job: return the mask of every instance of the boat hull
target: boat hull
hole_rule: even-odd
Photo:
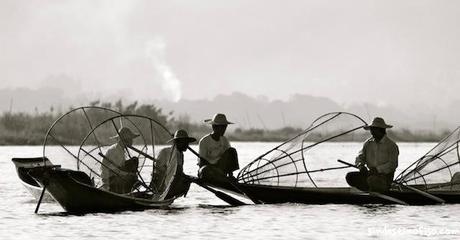
[[[66,169],[60,169],[44,168],[40,169],[36,168],[29,172],[30,175],[42,184],[46,185],[46,188],[52,196],[67,212],[72,213],[110,212],[115,212],[127,210],[142,210],[152,208],[160,208],[169,206],[174,200],[157,201],[144,198],[139,198],[122,194],[118,194],[101,189],[93,187],[90,179],[85,173]]]
[[[39,182],[38,182],[28,174],[29,170],[36,167],[42,167],[46,165],[50,166],[53,164],[46,158],[39,157],[37,158],[13,158],[12,160],[15,165],[17,174],[22,184],[31,195],[37,200],[39,200],[42,190],[43,189]],[[45,192],[42,201],[45,202],[54,202],[52,197],[47,190]]]
[[[214,183],[204,182],[209,186],[234,193],[246,197],[257,200],[260,202],[269,204],[278,203],[292,203],[315,204],[355,204],[359,205],[366,204],[395,204],[395,201],[385,198],[378,194],[369,193],[357,190],[358,189],[348,187],[336,188],[304,188],[260,185],[239,183],[227,184],[229,183]],[[395,188],[384,194],[385,195],[405,202],[410,205],[424,205],[439,204],[432,199],[410,190],[406,190]],[[444,200],[447,203],[460,203],[460,192],[444,191],[430,191],[429,193]]]

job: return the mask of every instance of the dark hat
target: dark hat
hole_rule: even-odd
[[[173,138],[167,141],[170,142],[177,139],[187,139],[189,143],[191,142],[195,142],[196,140],[195,138],[191,137],[189,137],[187,131],[186,131],[182,129],[176,131]]]
[[[226,114],[218,113],[214,115],[212,119],[207,119],[203,121],[205,122],[214,125],[224,125],[233,124],[233,123],[228,121],[225,115]]]
[[[375,117],[377,118],[374,118],[372,124],[367,126],[362,127],[366,130],[368,130],[372,127],[381,128],[387,129],[385,128],[391,128],[394,126],[386,124],[383,118],[379,117]]]

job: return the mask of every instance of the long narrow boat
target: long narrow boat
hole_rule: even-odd
[[[283,186],[275,186],[251,184],[239,183],[230,184],[224,183],[209,182],[203,181],[203,183],[211,187],[245,197],[256,199],[262,203],[268,204],[287,203],[320,204],[396,204],[394,199],[400,200],[410,205],[426,205],[437,204],[438,202],[432,199],[423,196],[413,191],[393,188],[388,192],[383,195],[365,192],[349,187],[321,187],[303,188]],[[445,200],[445,204],[454,203],[460,203],[460,192],[454,192],[449,189],[444,189],[428,191],[428,193]],[[423,186],[415,186],[420,188]],[[391,198],[384,198],[388,196]]]
[[[209,186],[232,192],[265,203],[287,203],[325,204],[332,203],[339,204],[396,203],[400,204],[421,205],[445,203],[460,203],[460,127],[455,130],[424,155],[399,174],[389,191],[385,193],[364,192],[347,186],[345,176],[351,164],[345,166],[338,163],[345,155],[342,150],[347,141],[365,141],[367,133],[362,129],[367,125],[365,121],[353,114],[342,112],[326,114],[318,118],[305,130],[294,137],[258,157],[243,168],[238,175],[237,182],[223,181],[202,181]],[[336,185],[330,187],[331,182]],[[361,149],[357,148],[355,154]]]
[[[41,183],[41,185],[46,185],[46,189],[50,192],[53,197],[67,212],[72,213],[107,212],[114,212],[128,210],[141,210],[151,208],[160,208],[169,206],[175,199],[159,200],[153,200],[153,194],[146,192],[135,192],[128,194],[120,194],[105,190],[101,188],[97,188],[87,174],[83,172],[66,169],[49,167],[37,167],[29,170],[28,174]]]
[[[181,196],[180,193],[169,194],[170,187],[173,183],[176,168],[170,170],[162,182],[161,188],[153,180],[154,164],[144,156],[155,156],[156,149],[165,144],[172,136],[170,132],[156,120],[145,116],[133,115],[124,115],[109,109],[98,107],[79,107],[64,114],[53,123],[46,134],[43,149],[43,157],[32,159],[36,163],[31,165],[32,160],[13,158],[18,170],[18,174],[22,181],[35,186],[33,194],[37,196],[45,196],[49,195],[69,213],[110,212],[166,207],[173,203],[176,198]],[[136,159],[137,167],[133,169],[138,178],[129,180],[125,175],[121,175],[118,166],[106,155],[109,149],[113,149],[120,146],[126,159]],[[137,152],[129,149],[116,139],[121,138],[120,131],[121,127],[130,129],[136,137],[133,144],[138,147]],[[111,185],[101,176],[105,174],[117,179],[118,185]],[[38,211],[43,198],[40,197],[35,212]],[[175,156],[171,151],[170,160]]]

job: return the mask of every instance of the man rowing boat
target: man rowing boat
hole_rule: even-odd
[[[209,180],[217,180],[222,177],[228,177],[233,179],[233,171],[239,169],[237,150],[232,148],[228,140],[224,135],[228,125],[233,123],[228,121],[225,114],[217,113],[210,119],[205,120],[205,122],[211,124],[213,132],[204,136],[199,142],[199,155],[198,164],[200,168],[199,171],[198,176]]]
[[[177,130],[174,135],[174,137],[167,142],[173,142],[173,145],[162,149],[159,154],[155,162],[155,167],[151,184],[152,188],[157,190],[161,195],[157,197],[162,200],[165,199],[176,198],[186,194],[190,186],[190,182],[183,172],[184,157],[183,153],[187,150],[189,143],[196,141],[196,139],[188,136],[188,133],[184,130]]]
[[[364,130],[370,130],[372,137],[367,140],[366,141],[356,160],[356,164],[360,170],[359,172],[351,172],[346,175],[347,183],[352,186],[364,191],[381,192],[385,192],[389,190],[394,177],[394,173],[398,165],[398,160],[399,150],[397,144],[386,135],[386,129],[393,126],[385,124],[384,118],[376,117],[370,126],[365,126]]]
[[[137,181],[138,158],[130,156],[127,148],[133,145],[133,140],[140,135],[134,134],[128,127],[123,127],[118,131],[117,135],[112,137],[118,140],[115,144],[109,147],[103,158],[101,166],[101,175],[104,189],[118,193],[127,193],[131,191],[133,186]]]

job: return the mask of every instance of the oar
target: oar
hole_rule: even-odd
[[[441,203],[445,203],[445,200],[426,192],[419,189],[415,188],[411,186],[396,182],[397,181],[392,181],[392,183],[396,184],[396,185],[404,187],[417,193],[434,201],[443,204]],[[349,166],[357,168],[357,166],[341,160],[336,160],[339,162]]]
[[[387,200],[388,201],[399,204],[404,205],[408,205],[407,203],[403,201],[398,199],[381,193],[375,192],[373,192],[369,191],[369,194],[376,197]],[[339,159],[337,161],[348,166],[353,167],[359,169],[356,165],[343,161]]]
[[[35,210],[35,214],[37,214],[41,203],[45,192],[46,190],[46,184],[45,186],[44,184],[43,189],[41,193],[40,197]]]
[[[214,189],[201,182],[196,178],[188,175],[185,175],[186,177],[190,179],[190,181],[207,190],[211,192],[217,197],[227,203],[233,206],[240,206],[245,205],[247,204],[243,202],[235,198],[234,198],[227,194],[220,191]]]
[[[445,203],[445,200],[442,199],[436,196],[421,190],[411,186],[400,183],[393,181],[393,183],[399,185],[397,186],[402,186],[407,188],[415,192],[441,204]]]
[[[255,199],[249,196],[236,185],[230,181],[228,179],[227,181],[228,183],[233,186],[233,187],[247,198],[249,199],[256,204],[260,204],[263,202],[261,202],[257,199]],[[196,151],[189,146],[188,145],[188,149],[199,158],[203,159],[208,162],[210,162],[205,159],[199,155]]]
[[[37,204],[36,208],[34,212],[36,214],[37,214],[41,204],[43,198],[46,190],[46,186],[47,186],[49,180],[48,178],[49,176],[46,169],[42,168],[44,172],[43,175],[43,179],[42,184],[43,182],[43,188],[38,201]]]
[[[132,146],[126,146],[130,149],[143,156],[153,161],[157,160],[156,159],[140,150]]]
[[[215,194],[215,196],[233,206],[237,206],[246,205],[245,203],[234,198],[229,195],[217,190],[213,189],[210,187],[204,184],[199,181],[194,177],[187,175],[183,174],[190,179],[190,181]],[[129,146],[129,148],[149,159],[154,160],[156,159],[147,154],[132,146]]]

